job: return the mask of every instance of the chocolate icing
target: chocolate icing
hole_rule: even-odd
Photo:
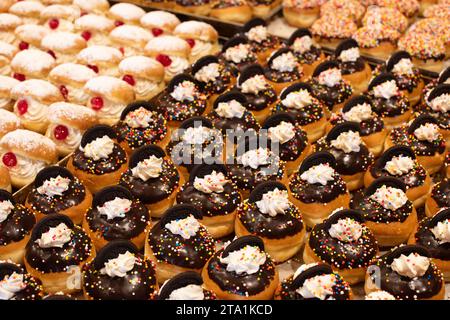
[[[41,300],[43,293],[43,289],[40,281],[29,274],[21,267],[13,263],[7,262],[2,262],[0,265],[0,281],[2,281],[5,277],[13,274],[14,272],[18,274],[23,274],[23,283],[25,284],[25,288],[18,292],[16,292],[12,298],[12,300]]]
[[[303,53],[297,52],[293,50],[293,52],[299,61],[302,65],[306,64],[311,65],[315,62],[319,60],[321,57],[322,52],[320,48],[313,45],[309,50]]]
[[[329,87],[325,85],[321,85],[316,78],[312,78],[309,82],[313,90],[314,96],[321,100],[331,111],[334,106],[342,103],[352,95],[352,89],[350,85],[343,81],[342,81],[337,85],[333,87]]]
[[[117,144],[115,144],[112,152],[107,159],[100,159],[96,161],[90,158],[86,157],[82,151],[78,149],[74,152],[72,160],[74,166],[78,169],[87,172],[91,174],[100,175],[117,171],[119,168],[127,162],[127,157],[125,151]]]
[[[376,113],[381,117],[393,117],[401,115],[408,111],[409,107],[409,103],[407,99],[403,94],[399,94],[394,96],[389,99],[381,98],[374,96],[373,91],[370,91],[368,95],[371,100],[372,104],[372,110]]]
[[[394,145],[404,145],[408,146],[413,150],[416,155],[421,156],[432,156],[436,153],[443,154],[445,151],[445,141],[442,137],[439,139],[432,142],[419,140],[413,133],[409,133],[407,125],[402,127],[391,130],[390,137]]]
[[[450,207],[450,181],[447,179],[443,179],[445,180],[441,181],[432,187],[431,196],[433,199],[437,204],[439,208]]]
[[[22,240],[25,236],[30,235],[32,229],[36,222],[35,216],[24,206],[20,204],[15,203],[11,201],[13,203],[14,207],[11,212],[8,216],[6,220],[0,223],[0,245],[5,246],[18,241]]]
[[[450,242],[441,243],[434,235],[431,231],[432,228],[436,226],[437,222],[433,223],[434,219],[430,218],[426,218],[420,221],[418,229],[414,236],[417,244],[427,248],[433,258],[442,260],[446,261],[450,260]]]

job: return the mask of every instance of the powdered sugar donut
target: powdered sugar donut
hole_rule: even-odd
[[[145,15],[145,11],[141,8],[133,4],[127,3],[118,3],[110,7],[107,15],[115,21],[116,27],[125,24],[130,24],[139,25],[140,19]]]
[[[0,2],[0,12],[8,12],[8,10],[15,2],[15,0],[4,0]]]
[[[117,49],[112,47],[106,46],[99,46],[95,45],[84,49],[77,55],[77,61],[89,67],[93,70],[99,75],[118,76],[119,74],[117,66],[123,58],[122,53]]]
[[[16,39],[14,34],[14,30],[20,25],[23,23],[22,19],[15,15],[7,13],[0,13],[0,41],[6,42],[12,44],[14,43]]]
[[[19,83],[19,81],[11,77],[5,76],[0,75],[0,108],[8,110],[12,110],[13,105],[14,101],[11,96],[11,91],[13,87]]]
[[[63,63],[73,62],[76,60],[76,56],[80,51],[86,47],[86,41],[79,35],[74,33],[57,31],[49,34],[43,38],[40,46],[55,58],[58,64]]]
[[[152,33],[145,29],[141,27],[132,25],[124,25],[113,29],[109,35],[112,45],[117,48],[122,52],[125,57],[142,54],[145,46],[149,40],[153,38]]]
[[[42,11],[45,7],[41,2],[37,1],[18,1],[9,8],[9,12],[18,16],[22,18],[23,23],[30,24],[40,24],[40,15]]]
[[[4,109],[0,109],[0,138],[2,137],[9,132],[13,131],[22,127],[20,119],[13,113]]]
[[[41,50],[35,49],[30,49],[24,50],[16,54],[11,62],[11,67],[15,78],[21,81],[28,79],[45,79],[51,69],[55,66],[56,62],[54,58],[48,53]]]
[[[8,43],[1,41],[0,42],[0,75],[9,75],[11,74],[11,70],[10,63],[14,56],[18,51],[17,47],[14,46]]]
[[[17,39],[19,50],[35,49],[39,49],[41,44],[41,40],[50,32],[49,29],[45,28],[44,26],[31,24],[25,24],[20,26],[15,29],[15,35]]]
[[[108,36],[111,30],[115,28],[114,21],[101,15],[87,14],[75,20],[75,29],[85,40],[89,46],[96,45],[109,45],[110,43]]]
[[[79,6],[82,11],[82,13],[103,14],[107,12],[109,10],[110,6],[108,1],[106,0],[73,0],[73,4]]]
[[[57,4],[46,7],[41,13],[41,18],[45,21],[43,25],[53,31],[62,31],[71,32],[74,30],[73,21],[81,16],[81,11],[78,6],[70,5],[64,5]]]
[[[163,34],[171,34],[177,25],[181,23],[178,17],[171,13],[164,11],[150,11],[143,16],[140,21],[141,25],[145,28],[152,32],[155,37],[159,36]]]

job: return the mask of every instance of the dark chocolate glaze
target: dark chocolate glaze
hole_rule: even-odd
[[[235,272],[228,272],[226,269],[227,265],[219,261],[222,254],[223,250],[220,250],[212,257],[207,266],[208,275],[223,291],[242,296],[248,296],[255,295],[265,290],[265,288],[269,286],[275,277],[275,265],[271,259],[267,258],[264,264],[260,266],[258,272],[251,274],[246,274],[246,273],[239,275]]]
[[[37,190],[37,188],[33,188],[28,195],[27,202],[32,206],[33,210],[37,211],[43,214],[49,214],[58,213],[69,208],[74,207],[80,204],[85,198],[86,194],[84,185],[76,178],[70,180],[68,188],[61,196],[57,195],[50,197],[44,194],[40,194]]]
[[[133,194],[136,197],[145,204],[153,204],[168,198],[179,186],[180,177],[178,172],[171,160],[164,159],[162,165],[162,170],[159,177],[155,178],[150,178],[146,181],[135,177],[132,174],[131,169],[127,170],[122,176],[120,180],[120,184],[130,190]]]
[[[121,166],[127,162],[127,157],[125,152],[119,145],[115,144],[112,152],[107,159],[100,159],[96,161],[85,156],[83,152],[78,149],[74,152],[72,160],[74,167],[80,170],[87,172],[91,174],[100,175],[117,171]]]
[[[296,123],[302,126],[314,123],[320,120],[324,117],[324,105],[316,99],[312,98],[313,103],[300,109],[290,108],[283,105],[280,100],[273,109],[273,113],[282,112],[286,112],[295,119]]]
[[[240,221],[251,234],[271,239],[282,239],[289,236],[293,236],[301,232],[303,228],[303,225],[300,212],[292,203],[289,208],[284,211],[284,214],[279,214],[274,217],[261,213],[256,204],[246,200],[239,208],[237,213],[237,217]]]
[[[148,300],[152,298],[156,292],[157,288],[156,275],[155,268],[153,264],[150,260],[145,258],[140,254],[136,254],[134,267],[123,277],[111,277],[106,274],[102,274],[100,270],[96,269],[93,263],[86,264],[83,268],[83,278],[84,288],[88,296],[96,300]]]
[[[450,207],[450,180],[444,179],[444,180],[436,184],[432,189],[431,196],[435,201],[439,207],[439,208]]]
[[[176,200],[178,204],[190,204],[194,206],[202,212],[203,216],[211,217],[229,214],[235,211],[237,207],[241,202],[241,197],[237,187],[233,182],[226,183],[223,187],[225,192],[219,193],[214,192],[210,194],[201,192],[195,188],[192,182],[187,182],[180,190],[180,191],[177,195]]]
[[[264,71],[264,76],[269,80],[276,83],[287,83],[300,80],[300,79],[303,75],[299,68],[295,68],[292,72],[281,72],[277,70],[267,67]]]
[[[384,129],[384,124],[383,120],[379,117],[375,116],[369,119],[365,120],[364,120],[359,123],[360,129],[360,134],[362,137],[366,137],[371,135],[372,134],[380,132]],[[345,121],[341,113],[337,114],[335,114],[329,119],[330,123],[334,126],[338,124],[344,123]]]
[[[439,126],[442,130],[450,130],[450,112],[437,112],[435,111],[429,106],[425,103],[421,104],[419,104],[418,108],[417,108],[420,113],[425,113],[429,114],[434,118],[436,119]]]
[[[427,217],[420,221],[418,229],[414,236],[415,238],[416,244],[420,245],[426,248],[430,253],[433,258],[442,260],[446,261],[450,260],[450,243],[448,242],[440,243],[439,239],[436,238],[431,230],[436,225],[431,225],[431,218]]]
[[[325,85],[321,85],[317,80],[318,79],[312,78],[308,83],[312,86],[314,96],[324,103],[331,111],[334,106],[342,103],[349,98],[352,94],[352,89],[350,85],[342,81],[337,85],[333,87],[329,87]]]
[[[306,51],[307,52],[301,53],[296,51],[292,48],[294,54],[297,58],[301,64],[306,64],[310,65],[319,60],[321,56],[322,52],[320,48],[315,46],[311,46],[310,50]]]
[[[284,161],[294,161],[300,157],[307,146],[308,142],[307,136],[305,131],[304,131],[299,127],[295,127],[295,136],[288,141],[284,143],[279,145],[280,151],[279,149],[280,159]]]
[[[225,118],[220,116],[214,111],[213,111],[207,115],[207,118],[210,119],[214,126],[224,134],[226,133],[226,130],[231,130],[235,131],[239,129],[246,131],[250,129],[257,131],[259,131],[259,125],[251,112],[245,111],[242,118]]]
[[[178,5],[188,7],[199,6],[204,5],[210,3],[210,0],[175,0],[175,1]]]
[[[414,134],[409,134],[407,125],[399,128],[393,129],[390,134],[390,137],[394,145],[405,145],[410,147],[414,152],[418,156],[433,156],[437,153],[439,154],[443,154],[446,148],[445,141],[442,137],[432,142],[419,140]]]
[[[300,178],[301,174],[297,171],[292,177],[289,183],[289,187],[293,196],[297,199],[305,203],[328,203],[336,199],[339,195],[343,195],[347,193],[347,189],[345,183],[342,179],[338,173],[335,173],[333,181],[329,181],[325,186],[319,183],[311,184],[305,181]]]
[[[350,202],[350,209],[360,210],[365,220],[373,222],[382,223],[400,222],[404,222],[408,218],[412,212],[413,208],[412,204],[409,200],[401,207],[394,211],[385,208],[377,202],[367,197],[361,192],[356,192]]]
[[[343,242],[333,237],[329,234],[329,225],[322,223],[315,226],[310,234],[309,241],[309,245],[315,254],[323,261],[330,265],[339,269],[349,269],[367,267],[375,257],[378,251],[377,241],[371,231],[367,227],[363,225],[362,233],[360,238],[353,242]]]
[[[15,293],[13,297],[9,300],[38,300],[42,299],[43,293],[43,289],[40,281],[29,274],[22,268],[17,265],[10,263],[5,262],[1,264],[9,265],[13,265],[15,270],[11,268],[0,268],[0,282],[7,276],[11,276],[15,272],[19,274],[23,274],[23,283],[25,284],[25,288],[20,291]]]
[[[268,107],[276,101],[277,97],[276,93],[272,87],[268,87],[268,88],[255,94],[253,93],[242,93],[244,94],[246,98],[248,103],[247,106],[248,110],[260,111]],[[239,88],[236,89],[239,90]]]
[[[186,268],[194,269],[198,269],[202,268],[215,251],[215,246],[214,241],[203,226],[200,227],[196,234],[188,239],[184,239],[182,236],[172,233],[159,222],[152,227],[148,239],[148,243],[158,261],[162,261],[166,263]]]
[[[407,188],[412,188],[421,186],[424,184],[426,177],[426,172],[424,168],[415,161],[415,165],[409,172],[400,176],[395,175],[395,176],[391,175],[391,174],[383,168],[385,164],[381,164],[381,160],[378,159],[370,168],[370,174],[376,179],[382,177],[394,177],[399,179],[404,182]]]
[[[421,78],[420,71],[416,68],[414,68],[413,73],[414,74],[405,74],[393,73],[396,80],[398,86],[401,90],[405,90],[409,92],[410,93],[418,86],[421,80]]]
[[[363,71],[365,68],[365,61],[363,58],[359,57],[356,61],[347,61],[345,62],[338,59],[337,61],[339,64],[339,70],[340,68],[342,74],[344,75],[348,75]]]
[[[282,300],[320,300],[317,298],[305,298],[296,291],[299,288],[293,288],[293,284],[294,278],[291,276],[285,280],[281,284],[281,289],[278,293],[278,297]],[[344,281],[342,277],[337,274],[334,274],[336,278],[335,284],[333,286],[333,294],[326,297],[326,300],[332,299],[335,300],[350,300],[350,286]]]
[[[219,60],[222,65],[224,65],[226,71],[230,73],[231,73],[232,76],[237,77],[242,70],[246,68],[245,67],[257,62],[257,59],[255,54],[251,52],[246,59],[239,63],[236,63],[232,61],[227,60],[223,54],[219,55]]]
[[[403,94],[399,94],[388,99],[380,98],[373,96],[373,92],[369,92],[369,97],[372,103],[372,110],[376,113],[381,117],[393,117],[401,115],[408,111],[409,107],[409,103],[407,99]]]
[[[125,215],[125,217],[116,217],[110,220],[105,216],[100,214],[97,207],[89,209],[86,214],[85,217],[90,229],[95,232],[99,232],[103,238],[108,241],[117,240],[130,240],[140,235],[150,223],[150,218],[147,207],[139,201],[134,200],[129,211]]]
[[[89,258],[93,249],[91,240],[81,227],[75,226],[72,230],[71,240],[64,244],[62,248],[57,247],[45,248],[41,248],[36,242],[32,241],[27,243],[25,257],[29,265],[39,271],[45,273],[67,272],[70,266],[78,266],[88,258]],[[42,232],[47,232],[49,228],[47,229]]]
[[[263,51],[270,50],[276,48],[280,45],[280,40],[278,37],[271,35],[267,35],[266,39],[260,42],[249,40],[249,44],[251,45],[253,51],[256,53],[265,52]],[[261,4],[265,3],[269,4],[273,2],[274,0],[259,0],[254,2],[256,2],[262,3]]]
[[[166,89],[157,99],[156,105],[156,109],[158,112],[167,114],[167,120],[172,121],[183,121],[189,118],[202,115],[205,110],[207,106],[207,97],[203,94],[199,94],[195,97],[193,101],[179,101],[172,97],[170,93]]]
[[[0,223],[0,245],[5,246],[14,242],[17,242],[23,239],[25,236],[30,235],[32,229],[36,222],[35,215],[24,206],[20,204],[15,204],[11,212],[8,216],[6,220]]]
[[[213,95],[214,94],[219,94],[224,93],[230,86],[232,77],[231,71],[222,64],[220,65],[219,66],[219,72],[220,74],[218,78],[214,79],[214,81],[210,81],[206,83],[202,82],[200,82],[201,87],[203,92],[204,92],[209,96]]]

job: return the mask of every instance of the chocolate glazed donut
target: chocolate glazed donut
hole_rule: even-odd
[[[8,277],[15,273],[23,276],[24,288],[14,294],[12,298],[14,300],[38,300],[42,299],[43,295],[43,289],[41,284],[39,280],[35,278],[26,272],[26,270],[21,267],[17,264],[9,262],[3,261],[0,264],[0,281],[3,281],[8,275]]]

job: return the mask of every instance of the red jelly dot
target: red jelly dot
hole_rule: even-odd
[[[58,28],[59,24],[59,20],[55,18],[53,18],[49,20],[48,24],[51,29],[53,29],[53,30]]]
[[[81,11],[80,16],[84,16],[88,14],[89,13],[85,11]]]
[[[102,98],[100,97],[93,97],[90,101],[91,105],[94,110],[99,110],[103,107],[104,103]]]
[[[96,73],[100,72],[99,71],[98,67],[94,65],[87,65],[87,67],[88,67],[94,71]]]
[[[135,81],[132,75],[124,75],[122,79],[126,82],[132,86],[136,85],[135,84]]]
[[[156,56],[156,60],[161,63],[164,67],[171,66],[169,65],[173,62],[172,61],[169,56],[163,54],[159,54]]]
[[[124,56],[125,53],[125,49],[122,47],[120,47],[119,50]]]
[[[22,74],[16,73],[15,72],[13,76],[16,80],[20,81],[24,81],[26,80],[26,76]]]
[[[65,140],[68,136],[69,132],[67,127],[63,125],[59,125],[55,127],[54,132],[54,137],[58,140]]]
[[[86,40],[84,41],[89,41],[92,36],[91,32],[87,31],[83,31],[81,34],[81,36]]]
[[[19,48],[21,51],[26,50],[29,48],[29,44],[23,41],[22,40],[19,44]]]
[[[17,159],[14,153],[10,152],[8,152],[3,155],[2,160],[5,166],[10,167],[14,167],[16,164],[17,166]]]
[[[17,109],[20,115],[22,115],[26,113],[28,109],[28,104],[26,100],[22,99],[17,102]]]
[[[62,95],[65,100],[67,100],[68,96],[68,89],[63,85],[61,85],[60,88],[59,88]]]
[[[120,21],[115,21],[114,23],[116,27],[118,27],[124,25],[124,22]]]
[[[47,53],[51,55],[54,59],[56,59],[56,55],[52,50],[48,50]]]
[[[152,28],[152,31],[151,29],[153,36],[157,37],[161,35],[162,33],[163,35],[163,30],[159,28]]]
[[[186,41],[189,45],[192,49],[195,45],[195,40],[193,39],[186,39]]]

